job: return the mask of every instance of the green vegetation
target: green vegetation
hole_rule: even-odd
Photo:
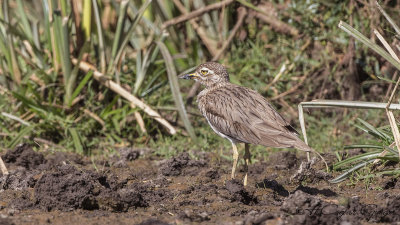
[[[212,151],[224,157],[231,158],[230,144],[213,133],[199,113],[189,94],[194,83],[176,80],[177,75],[185,72],[202,62],[217,59],[228,67],[233,82],[253,88],[269,99],[285,117],[298,124],[297,106],[300,102],[318,99],[358,100],[387,102],[390,94],[387,90],[391,80],[395,80],[395,67],[360,43],[351,38],[338,27],[339,21],[345,21],[369,38],[375,39],[372,28],[377,29],[389,40],[395,40],[395,32],[389,22],[373,6],[357,1],[252,1],[248,0],[232,1],[226,0],[227,5],[223,6],[220,1],[208,0],[188,0],[158,1],[154,0],[86,1],[46,0],[38,1],[4,0],[1,5],[0,20],[0,149],[5,150],[24,142],[31,142],[40,148],[55,151],[74,151],[84,154],[96,154],[111,153],[120,146],[151,146],[160,155],[170,156],[182,151],[196,150]],[[376,127],[385,126],[387,119],[383,111],[335,110],[313,110],[307,116],[307,129],[310,145],[322,152],[334,152],[340,161],[345,154],[344,146],[354,144],[379,144],[379,149],[387,149],[391,140],[378,137],[378,143],[353,126],[363,120]],[[158,113],[165,122],[161,122],[153,115],[106,86],[107,81],[113,81],[117,85]],[[204,12],[193,20],[177,23],[173,19],[214,4],[215,8]],[[256,159],[266,158],[268,153],[263,146],[251,147]],[[383,6],[389,15],[398,11],[400,5],[391,2]],[[87,62],[100,72],[100,76],[79,66],[79,62]],[[333,169],[348,169],[343,161]],[[172,135],[168,125],[177,130],[177,134]],[[395,146],[390,150],[397,151]]]

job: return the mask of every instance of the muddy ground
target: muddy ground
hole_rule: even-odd
[[[269,157],[269,161],[260,161],[250,165],[249,184],[246,188],[242,186],[243,167],[238,168],[238,180],[230,180],[231,162],[220,158],[212,153],[196,152],[193,159],[187,152],[166,160],[154,155],[151,149],[124,148],[119,150],[119,154],[109,159],[95,160],[70,153],[41,153],[33,151],[30,145],[21,145],[2,155],[11,173],[0,178],[0,224],[144,224],[148,225],[175,224],[224,224],[228,225],[257,224],[395,224],[400,220],[400,180],[388,177],[379,180],[368,186],[361,182],[353,184],[345,183],[333,185],[327,182],[332,176],[323,172],[324,165],[320,162],[304,163],[305,157],[292,151],[285,151],[273,154]]]

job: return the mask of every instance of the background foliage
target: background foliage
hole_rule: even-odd
[[[0,148],[4,150],[23,142],[31,142],[41,148],[53,150],[76,151],[84,154],[110,152],[121,146],[152,146],[159,154],[170,155],[178,151],[197,149],[220,152],[222,144],[229,146],[213,133],[201,117],[193,100],[193,83],[185,81],[171,81],[177,75],[203,62],[217,58],[228,68],[233,82],[255,89],[272,102],[293,124],[297,124],[297,104],[302,101],[317,99],[329,99],[387,101],[391,84],[378,78],[394,79],[394,67],[337,28],[340,20],[346,21],[362,33],[375,40],[371,30],[377,29],[396,45],[398,42],[387,21],[378,13],[373,1],[354,0],[338,1],[263,1],[223,1],[230,4],[206,12],[190,21],[174,23],[173,19],[209,5],[221,3],[220,1],[208,0],[141,1],[137,0],[82,1],[50,0],[35,1],[3,0],[1,4],[0,25],[0,112]],[[361,110],[355,111],[330,110],[322,112],[313,112],[309,120],[310,145],[323,152],[342,151],[343,145],[357,142],[368,143],[374,142],[352,125],[358,117],[377,126],[382,125],[382,115],[378,112]],[[178,134],[171,136],[163,126],[137,107],[133,108],[130,103],[95,79],[92,72],[85,72],[72,62],[72,57],[87,62],[104,74],[104,79],[112,80],[155,110],[178,130]],[[383,1],[382,5],[390,15],[397,15],[399,8],[397,1]],[[258,147],[255,154],[264,154],[264,148]],[[221,155],[231,156],[229,150]],[[245,13],[241,23],[241,13],[244,9]]]

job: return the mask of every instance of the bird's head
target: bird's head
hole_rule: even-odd
[[[192,79],[208,87],[212,86],[219,83],[225,82],[229,82],[229,75],[225,67],[222,65],[216,62],[207,62],[202,64],[197,67],[194,73],[184,75],[179,78],[186,79]]]

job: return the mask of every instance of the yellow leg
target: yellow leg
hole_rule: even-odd
[[[238,152],[236,144],[232,143],[233,156],[233,160],[234,160],[232,169],[231,178],[234,179],[235,177],[235,173],[238,161]]]
[[[248,172],[248,166],[250,162],[251,158],[251,153],[250,155],[249,146],[250,148],[249,144],[245,144],[245,150],[244,157],[245,165],[245,169],[244,186],[248,185],[247,184]]]

